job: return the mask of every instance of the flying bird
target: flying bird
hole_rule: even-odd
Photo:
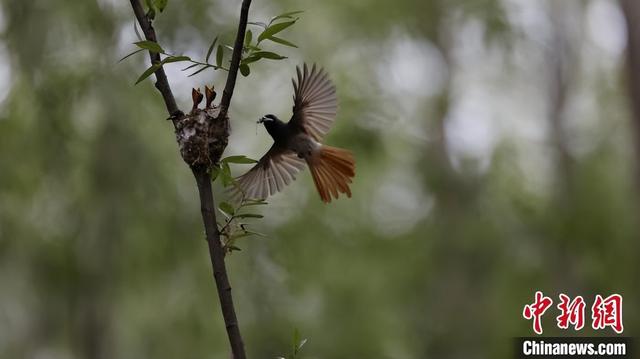
[[[263,199],[280,191],[294,180],[297,173],[304,169],[305,164],[309,166],[315,185],[322,201],[328,203],[342,192],[351,198],[350,184],[355,174],[355,161],[351,151],[322,144],[323,139],[335,121],[338,103],[335,88],[325,71],[314,64],[310,71],[306,63],[302,68],[296,67],[297,79],[292,79],[294,91],[293,115],[286,124],[273,114],[264,115],[257,123],[262,123],[275,142],[253,168],[243,175],[237,178],[238,187],[245,197]]]

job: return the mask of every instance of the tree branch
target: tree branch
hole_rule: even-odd
[[[233,51],[231,62],[227,79],[220,104],[220,109],[219,118],[226,118],[230,103],[234,90],[236,81],[244,43],[244,39],[248,20],[248,14],[251,0],[243,0],[241,10],[240,18]]]
[[[167,77],[162,66],[161,66],[155,71],[156,79],[155,86],[161,94],[164,100],[168,112],[171,117],[181,113],[177,105],[169,84]],[[147,17],[139,0],[130,0],[135,16],[145,36],[146,40],[157,42],[155,30]],[[150,60],[152,64],[161,62],[160,54],[149,51]]]
[[[195,165],[191,167],[197,184],[201,208],[201,213],[204,225],[214,277],[216,284],[219,300],[231,348],[234,359],[246,359],[243,341],[240,332],[231,293],[231,289],[224,260],[224,254],[217,225],[215,211],[215,204],[212,192],[212,188],[208,166]],[[240,20],[229,73],[221,102],[221,109],[219,118],[226,118],[228,109],[235,85],[243,45],[244,35],[246,30],[250,0],[243,0]],[[174,127],[182,117],[170,88],[165,72],[161,66],[155,73],[157,81],[155,85],[162,95],[168,112],[172,117]],[[150,41],[157,41],[155,32],[139,0],[130,0],[135,16],[143,31],[146,39]],[[149,52],[152,64],[161,61],[158,53]]]
[[[212,187],[210,177],[207,168],[199,167],[194,167],[192,170],[197,182],[199,193],[201,206],[201,210],[213,271],[224,320],[234,359],[246,359],[243,341],[241,336],[232,298],[231,289],[224,261],[224,250],[221,243],[216,221],[214,199],[212,193]]]

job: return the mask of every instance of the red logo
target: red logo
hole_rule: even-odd
[[[591,308],[592,328],[595,330],[604,329],[609,326],[618,334],[623,333],[622,312],[622,296],[618,294],[613,294],[605,298],[598,294],[595,298],[594,302]],[[564,294],[559,295],[560,302],[557,306],[560,312],[556,319],[558,328],[563,329],[567,329],[571,326],[577,331],[581,330],[585,325],[585,310],[586,304],[583,296],[578,296],[572,299],[568,296]],[[550,297],[546,297],[541,291],[536,291],[534,302],[524,306],[523,313],[523,317],[528,320],[533,320],[533,331],[540,336],[543,332],[542,323],[542,317],[545,313],[552,305],[553,301]]]
[[[553,303],[552,299],[548,297],[545,297],[541,291],[537,291],[535,295],[535,299],[534,303],[525,306],[523,311],[523,315],[525,319],[529,320],[533,318],[533,328],[535,332],[539,335],[543,333],[541,321],[542,316]]]
[[[622,316],[622,295],[614,294],[604,299],[600,295],[596,295],[595,301],[592,307],[592,328],[596,330],[599,329],[603,329],[609,326],[617,333],[619,334],[623,332]]]
[[[577,331],[581,330],[584,326],[584,318],[585,302],[582,296],[576,296],[572,302],[566,294],[560,294],[559,297],[561,302],[557,307],[562,313],[556,318],[558,327],[562,329],[567,329],[570,324],[574,325],[574,329]]]

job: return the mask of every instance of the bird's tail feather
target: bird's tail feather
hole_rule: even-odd
[[[338,148],[323,145],[318,153],[307,161],[315,184],[319,194],[323,202],[327,203],[331,201],[332,197],[337,199],[340,193],[345,193],[347,197],[351,197],[351,192],[349,185],[355,175],[355,161],[353,155],[350,151]]]

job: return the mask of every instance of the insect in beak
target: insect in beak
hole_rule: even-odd
[[[263,123],[265,119],[265,117],[260,118],[257,122],[257,124]]]

